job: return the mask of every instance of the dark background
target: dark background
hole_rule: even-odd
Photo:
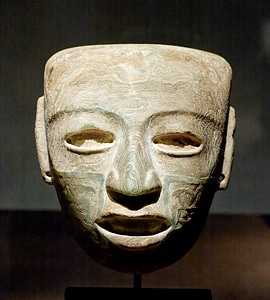
[[[82,45],[113,43],[151,43],[168,44],[196,48],[216,53],[227,59],[233,68],[233,79],[231,104],[236,110],[237,122],[235,159],[229,187],[226,191],[217,193],[210,211],[216,213],[270,213],[270,203],[269,199],[270,189],[270,158],[268,154],[270,141],[269,115],[270,109],[270,86],[269,82],[270,62],[270,2],[261,0],[251,1],[232,0],[220,1],[152,1],[148,0],[122,1],[116,0],[104,1],[21,1],[1,0],[0,5],[0,96],[1,103],[0,116],[1,143],[0,208],[16,210],[60,210],[54,187],[45,184],[40,175],[36,154],[34,136],[34,127],[36,99],[43,94],[43,72],[46,61],[54,53],[65,48]]]
[[[270,128],[269,124],[270,102],[270,1],[256,0],[171,1],[127,0],[28,1],[0,0],[0,162],[1,166],[0,183],[0,298],[10,300],[63,299],[64,290],[67,286],[132,287],[132,276],[113,271],[97,264],[82,251],[68,231],[63,220],[54,188],[45,184],[41,177],[35,149],[34,130],[36,99],[43,95],[43,73],[45,64],[49,57],[59,50],[82,45],[117,43],[157,43],[191,47],[216,53],[227,59],[233,68],[233,79],[231,104],[237,111],[237,128],[235,136],[235,158],[229,188],[216,194],[206,225],[198,241],[185,257],[172,266],[143,276],[143,287],[170,288],[188,287],[197,288],[211,288],[214,300],[246,300],[269,299],[270,265],[269,215],[270,211],[270,154]]]

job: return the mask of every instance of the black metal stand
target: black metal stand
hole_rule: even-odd
[[[134,289],[138,289],[142,287],[142,275],[140,274],[134,274],[133,281],[133,287]]]
[[[107,297],[111,299],[113,297],[117,297],[118,300],[127,299],[126,297],[142,297],[142,300],[149,298],[157,297],[161,297],[177,299],[182,300],[212,300],[212,295],[211,290],[207,289],[181,289],[159,288],[142,288],[142,274],[135,274],[133,280],[133,288],[112,288],[90,287],[67,287],[65,291],[65,300],[89,300],[98,298]]]

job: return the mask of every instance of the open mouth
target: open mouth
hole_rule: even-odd
[[[97,220],[96,221],[97,228],[99,229],[100,233],[104,235],[108,239],[115,244],[131,248],[142,248],[154,244],[156,244],[164,239],[168,234],[171,231],[172,225],[169,221],[164,218],[157,216],[150,216],[132,217],[116,215],[110,215]]]

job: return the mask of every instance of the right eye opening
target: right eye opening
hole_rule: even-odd
[[[109,149],[113,145],[115,138],[113,134],[107,131],[102,130],[94,128],[90,128],[67,134],[65,138],[65,145],[68,150],[75,152],[84,154],[91,153],[95,153]]]
[[[177,132],[173,133],[170,133],[162,134],[155,136],[152,140],[154,144],[161,144],[174,146],[181,147],[189,146],[198,147],[202,144],[202,141],[197,137],[193,134],[189,132],[179,133],[181,132]]]
[[[166,154],[174,156],[187,156],[194,155],[200,152],[203,147],[202,140],[190,132],[176,132],[161,134],[157,135],[153,137],[152,141],[156,149]]]
[[[68,134],[65,139],[67,143],[80,147],[81,146],[88,140],[90,140],[94,141],[98,143],[111,143],[114,141],[114,137],[112,133],[105,131],[97,129],[88,129],[77,132]]]

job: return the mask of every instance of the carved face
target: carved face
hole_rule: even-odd
[[[214,193],[220,188],[226,188],[232,159],[233,147],[232,138],[235,121],[232,107],[230,117],[228,102],[231,75],[229,65],[222,59],[212,54],[178,47],[154,45],[112,45],[108,46],[92,46],[69,49],[59,53],[47,63],[45,77],[45,96],[39,99],[36,126],[37,146],[41,170],[46,181],[55,185],[61,206],[80,245],[101,264],[122,272],[133,273],[147,273],[174,263],[190,249],[198,237],[208,213]],[[222,72],[218,73],[213,62],[220,64]],[[224,152],[229,153],[224,161]]]

